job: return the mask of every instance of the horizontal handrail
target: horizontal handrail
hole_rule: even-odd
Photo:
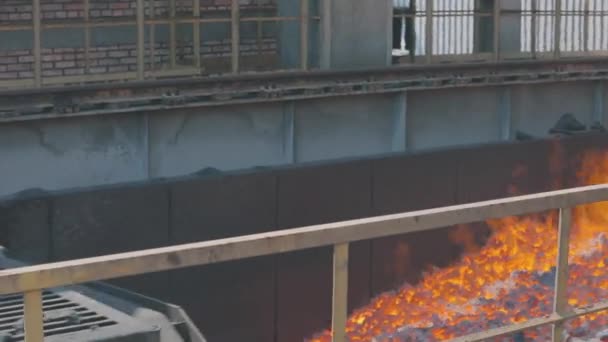
[[[251,235],[158,248],[76,260],[52,263],[0,271],[0,295],[16,293],[147,273],[235,260],[312,248],[434,229],[447,226],[475,222],[495,218],[520,215],[583,204],[608,200],[608,184],[590,186],[467,204],[339,222]]]

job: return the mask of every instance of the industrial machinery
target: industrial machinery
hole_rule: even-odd
[[[180,307],[137,294],[105,283],[96,282],[83,285],[51,289],[43,292],[44,324],[45,342],[82,342],[86,341],[109,342],[207,342],[203,336]],[[0,296],[0,342],[15,342],[24,340],[23,306],[23,295]],[[0,247],[0,270],[26,265],[5,255],[5,248]]]

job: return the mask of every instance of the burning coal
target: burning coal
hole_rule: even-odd
[[[355,311],[349,318],[346,329],[349,341],[397,342],[402,341],[412,342],[441,341],[460,336],[548,315],[552,312],[554,272],[557,249],[557,213],[553,212],[524,217],[512,217],[486,222],[493,232],[484,247],[467,253],[461,260],[449,267],[435,270],[425,275],[420,283],[413,285],[406,284],[400,289],[379,295],[368,305]],[[608,203],[597,203],[576,208],[574,212],[570,248],[570,274],[568,292],[570,307],[583,307],[608,298]],[[608,313],[597,313],[567,322],[566,329],[571,341],[605,341],[595,337],[608,326]],[[608,183],[608,153],[588,153],[584,158],[578,176],[580,185]],[[510,337],[497,339],[497,341],[547,341],[551,333],[548,326]],[[326,331],[312,338],[312,342],[331,342],[331,331]]]

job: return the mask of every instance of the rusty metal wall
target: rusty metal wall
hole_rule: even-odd
[[[0,242],[18,256],[35,261],[58,260],[239,235],[286,228],[488,199],[576,185],[574,177],[576,167],[583,150],[608,148],[608,134],[595,134],[570,138],[484,145],[414,154],[397,154],[371,159],[302,165],[298,167],[261,169],[225,174],[210,171],[184,178],[79,190],[68,193],[29,194],[20,200],[0,205]],[[192,316],[211,342],[254,341],[298,341],[330,325],[331,253],[327,248],[306,251],[151,275],[142,278],[119,280],[118,284],[182,305]],[[408,281],[414,282],[429,265],[442,266],[451,262],[462,253],[464,247],[452,241],[447,228],[439,231],[357,243],[351,249],[349,304],[351,310],[364,304],[374,295]],[[466,229],[474,229],[481,244],[485,233],[483,224]]]

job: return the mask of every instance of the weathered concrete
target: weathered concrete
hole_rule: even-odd
[[[574,114],[577,119],[583,123],[587,124],[591,124],[593,120],[594,102],[593,93],[594,93],[592,81],[585,83],[563,83],[549,84],[542,87],[527,85],[515,86],[512,90],[512,104],[513,126],[514,130],[518,130],[541,137],[547,135],[550,128],[554,125],[561,115],[568,113]]]
[[[26,189],[38,187],[52,190],[189,174],[209,167],[225,170],[244,169],[257,166],[287,165],[292,163],[369,156],[393,152],[492,142],[513,139],[517,130],[540,137],[545,136],[561,115],[570,112],[587,125],[595,121],[606,123],[608,111],[604,98],[608,97],[608,89],[597,82],[571,82],[537,85],[525,85],[479,88],[460,88],[377,95],[333,97],[324,99],[166,111],[157,113],[127,114],[83,118],[44,120],[0,124],[0,172],[6,180],[0,184],[0,197]]]
[[[295,156],[297,162],[322,160],[349,157],[366,156],[384,153],[392,151],[393,112],[396,101],[395,95],[379,95],[381,96],[349,97],[317,100],[297,103],[295,109]]]
[[[144,121],[142,115],[95,117],[48,121],[34,121],[0,125],[0,174],[4,178],[0,185],[0,196],[32,188],[58,189],[146,179],[147,175],[145,171],[146,151],[144,144],[145,130]]]
[[[470,89],[461,89],[414,92],[410,93],[408,101],[408,147],[414,150],[495,141],[500,139],[500,122],[498,114],[497,88],[472,88]]]
[[[264,166],[288,163],[286,153],[283,147],[284,139],[284,109],[282,104],[268,104],[256,106],[239,106],[203,109],[150,115],[149,120],[150,133],[149,138],[150,149],[149,164],[151,177],[166,177],[186,174],[208,167],[230,170],[255,166]]]

